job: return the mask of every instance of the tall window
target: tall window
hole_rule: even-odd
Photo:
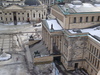
[[[7,22],[7,17],[6,20]]]
[[[35,13],[34,12],[33,17],[35,17]]]
[[[94,20],[94,16],[92,16],[91,21],[92,23]]]
[[[27,13],[27,17],[29,17],[29,13]]]
[[[45,11],[44,14],[45,16]]]
[[[24,16],[23,19],[24,21]]]
[[[19,20],[20,22],[20,17]]]
[[[42,14],[42,18],[43,20],[43,16]]]
[[[97,21],[100,21],[100,16],[98,16]]]
[[[12,21],[12,18],[10,18],[10,21]]]
[[[40,14],[39,12],[39,16],[40,18]]]
[[[80,24],[82,21],[82,17],[80,17]]]
[[[88,17],[86,17],[86,22],[88,22]]]
[[[98,61],[97,64],[97,68],[98,70],[100,63],[99,65],[100,61]]]
[[[73,23],[76,23],[76,17],[74,17],[74,19]]]
[[[1,19],[2,21],[2,16]]]

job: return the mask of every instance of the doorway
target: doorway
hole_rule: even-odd
[[[13,12],[13,15],[14,25],[17,25],[17,19],[16,12]]]
[[[60,63],[61,61],[61,56],[56,56],[58,57],[54,57],[53,61],[56,63]]]
[[[74,67],[75,69],[78,68],[78,63],[75,63]]]

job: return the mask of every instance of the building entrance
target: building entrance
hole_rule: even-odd
[[[78,63],[75,63],[74,68],[78,68]]]
[[[16,12],[13,12],[13,15],[14,25],[17,25],[17,19]]]

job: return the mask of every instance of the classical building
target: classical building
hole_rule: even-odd
[[[34,1],[30,0],[5,0],[3,1],[2,2],[2,3],[0,7],[0,22],[6,23],[13,22],[16,24],[18,23],[16,22],[21,22],[32,21],[37,20],[38,21],[42,19],[45,19],[46,17],[47,11],[47,7],[45,5],[39,4],[41,3],[35,0]]]
[[[100,32],[99,34],[100,30],[100,6],[99,2],[87,3],[81,3],[83,2],[76,0],[78,1],[73,1],[70,3],[63,3],[52,6],[51,11],[51,15],[50,13],[49,19],[45,20],[43,20],[43,30],[42,34],[43,36],[43,40],[46,45],[46,46],[50,52],[51,56],[52,54],[56,55],[60,55],[60,57],[59,59],[67,70],[73,70],[77,68],[79,69],[81,68],[86,70],[89,75],[97,75],[100,69]]]

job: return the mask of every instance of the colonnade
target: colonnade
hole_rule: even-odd
[[[61,35],[57,35],[55,34],[54,36],[54,32],[52,36],[52,32],[51,34],[43,25],[42,29],[43,27],[42,32],[42,34],[43,40],[46,46],[50,52],[51,53],[53,53],[53,44],[54,46],[54,43],[57,48],[59,52],[61,52],[62,46],[63,45],[61,40],[62,38],[62,36]]]

